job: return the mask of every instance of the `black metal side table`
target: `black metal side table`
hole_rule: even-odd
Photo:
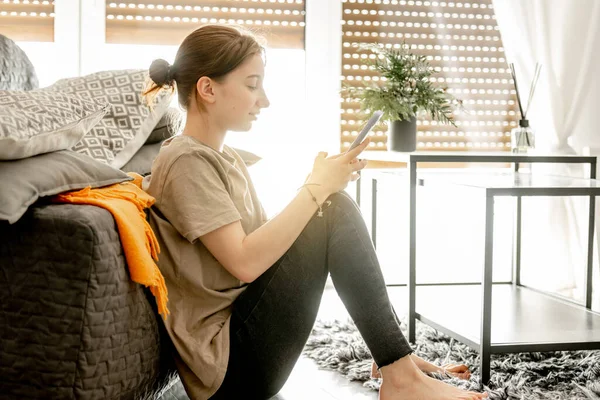
[[[486,383],[490,377],[490,357],[492,353],[508,353],[526,351],[552,351],[584,349],[600,349],[600,316],[591,310],[593,262],[593,244],[595,209],[595,196],[600,195],[600,181],[595,181],[596,157],[527,155],[515,155],[508,153],[435,153],[423,152],[407,153],[365,152],[362,156],[369,161],[404,162],[407,169],[410,196],[409,217],[408,338],[413,344],[415,340],[415,319],[419,320],[470,346],[481,353],[481,380]],[[481,291],[477,286],[460,284],[445,284],[441,286],[416,285],[416,190],[418,184],[449,184],[481,193],[486,202],[486,216],[485,257]],[[523,286],[520,281],[521,196],[590,196],[585,302],[584,306]],[[512,196],[516,198],[515,244],[513,248],[513,279],[509,284],[492,284],[492,258],[494,199],[498,196]],[[417,179],[417,167],[419,162],[450,163],[513,163],[514,170],[507,174],[486,175],[484,179],[469,173],[442,173],[443,179],[437,174],[424,174]],[[520,163],[585,163],[590,165],[590,179],[579,178],[524,174],[519,172]],[[462,310],[454,313],[447,309],[439,307],[439,302],[427,300],[440,296],[472,295],[477,296],[476,290],[480,290],[481,309],[466,313]],[[376,190],[373,190],[373,215],[376,219]],[[416,308],[417,293],[420,307]]]

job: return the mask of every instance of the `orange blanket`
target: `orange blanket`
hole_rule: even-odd
[[[153,231],[147,221],[144,209],[154,204],[155,199],[141,189],[142,176],[134,173],[128,173],[135,180],[94,189],[88,187],[78,191],[66,192],[55,196],[52,200],[58,203],[89,204],[104,208],[111,212],[116,222],[129,269],[131,279],[135,282],[148,286],[156,299],[159,313],[166,319],[169,312],[167,307],[168,295],[164,278],[154,261],[158,259],[159,245]]]

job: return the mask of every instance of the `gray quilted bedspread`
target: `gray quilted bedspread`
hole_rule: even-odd
[[[153,301],[144,288],[130,280],[114,219],[108,211],[98,207],[62,204],[33,207],[14,226],[0,221],[0,399],[150,399],[159,398],[178,399],[186,397],[168,354],[170,350],[161,324],[157,319]]]

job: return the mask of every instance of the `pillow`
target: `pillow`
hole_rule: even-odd
[[[75,145],[72,150],[85,154],[116,168],[120,168],[126,164],[145,142],[151,132],[163,115],[170,101],[169,91],[163,89],[155,99],[153,111],[143,103],[142,94],[147,76],[147,70],[115,70],[113,71],[104,71],[81,77],[62,79],[44,90],[75,94],[85,99],[92,99],[108,103],[112,106],[112,110]]]
[[[148,137],[145,144],[152,144],[157,143],[176,135],[182,120],[183,116],[182,112],[176,108],[171,107],[167,109],[165,113]]]
[[[15,222],[26,212],[28,207],[41,197],[53,195],[66,191],[80,189],[90,186],[94,188],[131,180],[132,178],[123,172],[93,159],[85,155],[67,150],[48,153],[20,160],[0,161],[0,182],[2,182],[2,189],[0,193],[0,220],[8,220],[11,224]]]
[[[136,153],[126,165],[120,169],[126,172],[135,172],[143,176],[148,175],[151,171],[151,167],[154,160],[158,154],[161,148],[162,142],[157,142],[159,143],[146,144]]]
[[[10,91],[0,90],[0,160],[14,160],[33,156],[38,154],[67,149],[79,142],[82,138],[109,110],[109,105],[93,101],[85,100],[77,96],[61,93],[46,92],[37,90],[33,91]]]
[[[21,90],[25,91],[37,89],[39,85],[38,79],[34,67],[24,51],[12,40],[5,36],[0,34],[0,90]]]
[[[233,148],[240,156],[243,160],[246,166],[248,167],[254,164],[262,159],[261,157],[253,153],[248,151],[235,148]]]
[[[151,167],[154,160],[158,154],[162,145],[162,141],[157,143],[146,144],[138,151],[126,165],[121,168],[122,171],[129,172],[134,172],[144,176],[151,173]],[[255,154],[244,150],[233,148],[242,158],[246,166],[250,166],[262,159]]]

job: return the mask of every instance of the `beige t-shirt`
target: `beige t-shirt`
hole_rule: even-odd
[[[247,285],[231,275],[212,255],[198,238],[203,235],[232,222],[240,220],[245,233],[249,234],[268,220],[258,199],[244,162],[236,152],[227,146],[219,152],[189,136],[178,135],[165,142],[153,164],[149,181],[145,181],[146,191],[157,200],[150,212],[150,224],[158,239],[161,249],[158,264],[167,284],[169,298],[168,307],[171,313],[164,323],[178,353],[176,360],[179,373],[188,394],[193,399],[207,399],[215,393],[223,381],[227,368],[229,353],[229,328],[232,303]]]

